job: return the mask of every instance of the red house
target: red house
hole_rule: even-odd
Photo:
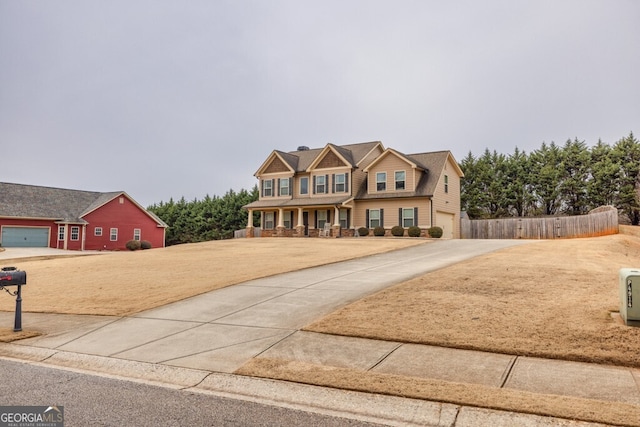
[[[72,250],[118,250],[125,249],[126,242],[130,240],[149,241],[154,248],[165,246],[165,231],[167,224],[139,204],[123,191],[105,193],[6,183],[0,183],[0,245],[4,247],[47,247]]]

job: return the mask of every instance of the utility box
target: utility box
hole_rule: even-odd
[[[640,269],[624,268],[619,271],[620,314],[626,325],[629,321],[640,322]]]

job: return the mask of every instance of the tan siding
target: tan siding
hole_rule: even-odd
[[[364,169],[378,157],[383,151],[382,147],[379,144],[374,150],[362,159],[358,165],[359,168]]]
[[[437,218],[436,212],[448,213],[454,215],[454,223],[453,238],[460,238],[460,178],[454,165],[449,159],[439,178],[436,189],[434,193],[434,219]],[[444,188],[445,184],[444,181],[444,175],[448,175],[448,193],[445,193]],[[435,220],[433,226],[439,226]]]
[[[399,208],[411,208],[418,207],[418,225],[422,228],[428,228],[430,225],[430,206],[429,199],[425,198],[409,198],[405,199],[373,200],[363,201],[359,201],[353,213],[353,226],[356,228],[363,227],[367,227],[366,220],[366,209],[384,209],[384,228],[389,229],[396,225],[402,225],[398,223],[399,217]]]
[[[415,184],[412,179],[413,173],[411,165],[404,160],[392,154],[389,154],[372,168],[369,171],[369,193],[373,194],[377,193],[376,188],[376,174],[380,172],[386,172],[387,176],[387,182],[386,186],[387,192],[396,192],[395,187],[395,171],[405,171],[406,182],[404,191],[415,191]]]
[[[367,174],[360,169],[357,169],[352,172],[352,183],[351,185],[352,191],[351,195],[355,197],[358,193],[360,189],[364,185],[367,178]]]

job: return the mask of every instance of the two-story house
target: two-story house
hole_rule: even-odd
[[[443,229],[445,238],[460,238],[460,181],[463,173],[450,152],[445,151],[407,155],[390,148],[385,148],[380,141],[337,146],[329,143],[324,148],[312,149],[303,146],[292,152],[273,151],[254,175],[259,179],[260,199],[245,206],[248,211],[247,237],[254,236],[253,212],[260,211],[260,236],[318,236],[324,229],[332,236],[353,236],[358,228],[365,227],[372,229],[379,226],[389,229],[397,225],[407,228],[415,225],[425,230],[436,225]]]

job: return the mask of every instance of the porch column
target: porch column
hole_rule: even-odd
[[[298,220],[297,225],[298,227],[302,227],[304,226],[303,221],[303,209],[304,208],[300,207],[298,209]]]
[[[284,237],[285,235],[284,216],[284,212],[283,208],[279,208],[278,211],[278,224],[276,228],[276,236],[280,237]]]
[[[335,206],[334,209],[334,223],[332,226],[332,231],[331,233],[332,237],[339,237],[341,234],[341,229],[340,220],[339,216],[340,212],[339,206]]]
[[[283,208],[279,208],[278,211],[278,227],[284,227],[284,221]]]
[[[298,207],[297,212],[298,210],[297,217],[297,225],[296,227],[294,236],[300,237],[304,237],[304,232],[303,213],[303,209],[302,207]]]
[[[252,209],[248,209],[248,217],[246,229],[245,237],[250,238],[250,237],[254,237],[254,232],[253,234],[254,229],[253,222],[253,211]]]
[[[248,209],[248,213],[247,228],[252,228],[253,226],[253,211],[252,209]]]
[[[86,237],[87,225],[85,224],[83,224],[82,229],[82,234],[81,247],[81,251],[84,251],[85,249]]]
[[[64,227],[64,234],[63,249],[66,250],[68,249],[68,224],[65,224]]]

